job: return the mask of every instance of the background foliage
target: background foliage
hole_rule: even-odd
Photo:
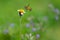
[[[0,40],[60,40],[60,30],[59,32],[60,28],[60,1],[58,0],[0,0]],[[26,14],[25,14],[21,17],[19,16],[17,10],[20,9],[21,9],[21,8],[25,10]],[[24,9],[25,5],[27,5],[29,2],[31,7],[32,7],[32,11],[30,12],[31,11],[27,11]]]

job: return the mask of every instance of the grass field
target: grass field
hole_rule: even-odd
[[[58,0],[0,0],[0,40],[60,40],[60,1]],[[21,17],[18,15],[18,11],[16,10],[20,9],[21,9],[21,8],[25,10],[26,13]],[[31,7],[32,7],[32,11],[28,11],[24,9],[25,5],[27,5],[29,2]]]

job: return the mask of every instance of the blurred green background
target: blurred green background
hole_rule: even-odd
[[[58,0],[0,0],[0,40],[60,40],[60,1]],[[20,9],[21,9],[21,8],[25,10],[26,13],[21,17],[19,16],[17,10]],[[32,9],[32,11],[28,11],[24,9],[24,8],[29,2]]]

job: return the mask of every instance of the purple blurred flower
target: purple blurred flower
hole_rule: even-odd
[[[26,27],[29,28],[30,26],[29,22],[28,24],[27,22]]]
[[[7,29],[2,32],[5,34],[6,34],[10,31]]]
[[[15,25],[16,24],[12,23],[11,22],[10,27],[14,27]]]
[[[31,19],[30,23],[34,28],[35,24],[34,23]]]
[[[59,10],[57,8],[53,11],[57,14],[59,14]]]
[[[44,21],[48,21],[48,17],[46,16],[44,16],[43,19]]]
[[[39,38],[40,36],[40,34],[36,34],[36,38]]]
[[[32,30],[34,33],[37,29],[36,28],[32,28]]]

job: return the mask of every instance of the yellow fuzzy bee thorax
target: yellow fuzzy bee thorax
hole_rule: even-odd
[[[22,13],[26,12],[22,9],[18,10],[18,11]]]

